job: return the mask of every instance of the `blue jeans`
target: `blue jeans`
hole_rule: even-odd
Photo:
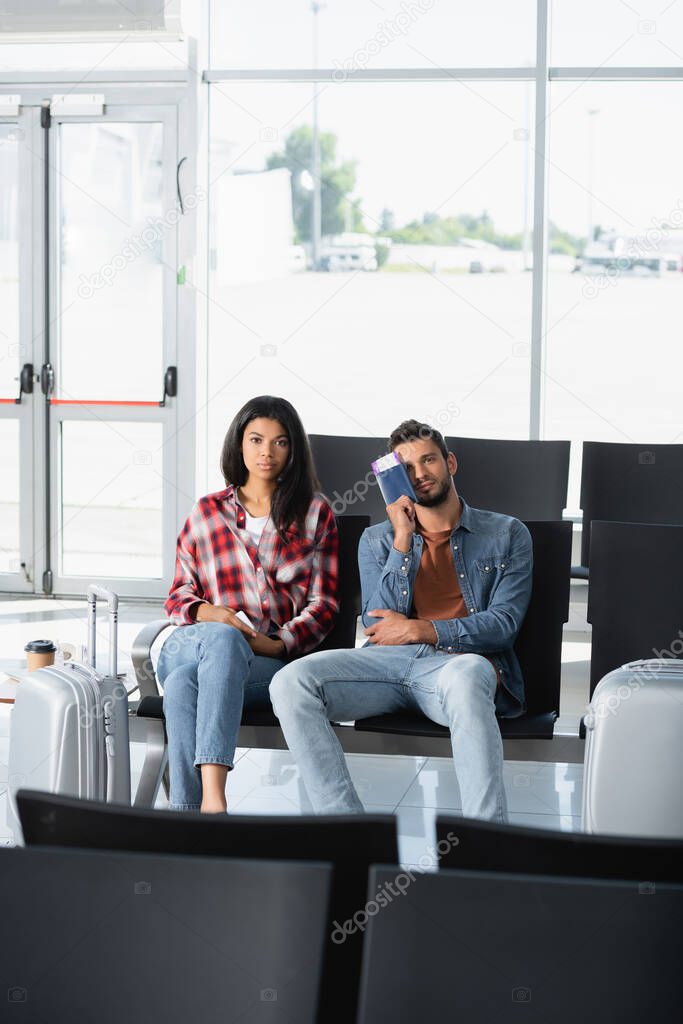
[[[420,711],[431,720],[450,729],[454,764],[462,798],[462,815],[505,823],[507,811],[503,779],[503,748],[494,705],[497,681],[494,667],[485,657],[472,653],[451,655],[426,644],[367,647],[357,649],[314,653],[289,664],[277,672],[270,685],[271,700],[289,747],[297,762],[312,805],[317,813],[362,813],[363,806],[352,783],[341,746],[330,724],[393,712]]]
[[[269,684],[275,672],[286,664],[282,660],[255,655],[239,630],[227,624],[212,622],[202,622],[177,628],[162,646],[156,674],[164,689],[163,704],[168,739],[171,809],[196,810],[200,808],[202,795],[200,765],[206,763],[233,766],[234,753],[243,709],[269,708]]]

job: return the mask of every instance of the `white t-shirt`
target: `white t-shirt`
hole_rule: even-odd
[[[269,518],[269,515],[258,517],[251,516],[245,509],[245,530],[248,532],[253,543],[258,546],[264,528]]]
[[[266,523],[269,519],[269,515],[257,517],[252,516],[245,510],[245,530],[249,535],[254,545],[258,547],[262,533]],[[156,674],[159,656],[161,649],[166,641],[178,626],[169,623],[169,626],[162,631],[154,642],[150,652],[150,657]]]

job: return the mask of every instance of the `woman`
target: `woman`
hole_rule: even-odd
[[[227,773],[231,768],[243,708],[269,708],[269,680],[288,660],[316,648],[330,630],[338,607],[336,599],[338,539],[334,516],[324,496],[320,496],[308,439],[296,410],[285,399],[262,395],[246,403],[231,423],[223,445],[221,467],[227,488],[199,500],[178,537],[175,576],[165,608],[172,622],[181,626],[165,639],[156,671],[164,689],[163,703],[169,744],[170,804],[173,809],[218,813],[227,809],[225,792]]]

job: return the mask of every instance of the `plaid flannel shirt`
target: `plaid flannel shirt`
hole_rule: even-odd
[[[198,601],[245,611],[258,631],[282,639],[288,657],[306,653],[320,644],[331,629],[337,612],[338,538],[334,514],[323,495],[315,495],[306,514],[302,533],[294,523],[288,528],[286,544],[279,536],[271,519],[267,521],[257,548],[245,528],[245,512],[236,497],[236,489],[230,484],[226,489],[203,497],[196,504],[178,537],[175,576],[164,608],[172,622],[181,625],[193,622]]]

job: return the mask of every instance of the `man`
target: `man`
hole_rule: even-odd
[[[392,434],[388,445],[404,462],[416,495],[416,503],[404,496],[387,507],[388,521],[365,530],[359,546],[363,622],[368,643],[360,649],[313,653],[278,670],[269,688],[273,705],[316,812],[337,813],[363,811],[330,721],[347,721],[391,712],[419,710],[433,721],[450,729],[454,762],[465,816],[505,822],[507,814],[503,778],[503,749],[495,713],[514,718],[524,712],[524,688],[519,664],[512,649],[531,595],[532,545],[528,529],[519,521],[506,515],[470,508],[458,495],[453,479],[458,463],[439,432],[415,420],[406,420]]]

